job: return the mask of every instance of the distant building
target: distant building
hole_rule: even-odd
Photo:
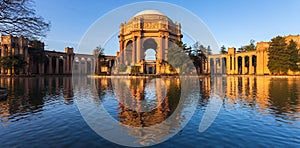
[[[65,52],[51,51],[44,50],[44,43],[37,41],[30,41],[22,36],[16,37],[9,35],[2,35],[0,43],[0,58],[10,55],[20,55],[27,63],[25,67],[19,70],[15,70],[14,68],[10,69],[4,69],[0,64],[0,74],[11,74],[30,75],[37,74],[41,75],[46,74],[58,74],[62,75],[69,74],[92,74],[102,72],[95,65],[102,66],[98,64],[98,61],[94,55],[84,54],[75,54],[73,48],[67,47],[65,48]],[[112,64],[109,62],[115,58],[114,56],[105,56],[106,62],[111,64],[106,67],[106,70],[103,66],[102,68],[105,73],[108,73]]]
[[[226,54],[218,54],[210,55],[208,58],[208,69],[207,73],[216,74],[252,74],[265,75],[269,75],[271,74],[267,66],[269,57],[268,54],[268,50],[270,42],[258,42],[256,46],[256,50],[252,51],[242,52],[238,52],[237,53],[236,48],[228,48],[228,53]],[[292,40],[296,42],[297,46],[300,47],[300,35],[290,35],[284,37],[287,43]],[[297,72],[289,71],[288,74],[300,74],[300,72]]]

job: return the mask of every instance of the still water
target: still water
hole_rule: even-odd
[[[85,121],[78,106],[79,101],[87,100],[86,106],[80,106],[89,109],[88,116],[93,116],[101,103],[112,118],[121,124],[137,127],[149,127],[163,122],[175,112],[180,100],[182,86],[179,78],[158,78],[154,81],[149,78],[85,78],[75,79],[71,77],[36,77],[34,78],[0,78],[0,87],[5,87],[9,89],[8,99],[0,100],[0,147],[116,147],[120,146],[99,136]],[[300,147],[300,77],[281,78],[244,76],[245,77],[230,76],[226,77],[198,78],[200,92],[196,104],[189,102],[197,107],[186,126],[183,126],[184,114],[178,114],[176,122],[171,123],[169,128],[159,128],[155,131],[148,131],[161,133],[155,138],[159,139],[179,129],[178,133],[172,138],[152,147],[258,147]],[[214,121],[206,131],[202,132],[197,131],[201,120],[207,108],[211,103],[213,94],[217,94],[221,100],[221,107]],[[123,131],[132,136],[142,137],[147,131]],[[135,99],[124,99],[126,91],[132,95]],[[180,109],[188,111],[189,105],[187,104]],[[198,95],[191,94],[184,97],[192,98]],[[147,142],[136,141],[143,145],[148,145]],[[160,82],[164,85],[156,85]]]

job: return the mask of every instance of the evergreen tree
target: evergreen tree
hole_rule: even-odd
[[[229,52],[226,51],[226,47],[223,45],[220,50],[220,54],[227,54]]]
[[[290,57],[289,52],[287,49],[287,45],[284,38],[280,36],[277,36],[271,40],[269,49],[268,50],[269,58],[268,65],[267,65],[271,73],[275,74],[279,74],[283,73],[286,74],[290,67],[288,63],[291,61],[289,61]]]
[[[291,40],[289,43],[289,45],[287,47],[289,57],[288,62],[289,69],[293,71],[298,71],[299,69],[298,65],[296,64],[299,62],[300,62],[299,54],[298,53],[299,49],[297,49],[297,45],[295,41]]]

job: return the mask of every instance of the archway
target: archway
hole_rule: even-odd
[[[126,65],[130,65],[132,62],[133,61],[132,56],[133,52],[132,54],[133,50],[132,51],[133,47],[133,43],[132,40],[131,40],[127,42],[126,47],[124,53],[125,51],[124,56],[125,59],[124,60]]]
[[[154,74],[156,73],[156,69],[157,53],[157,44],[154,39],[150,38],[145,40],[143,45],[144,49],[144,57],[143,55],[145,63],[144,64],[144,72],[147,74]]]

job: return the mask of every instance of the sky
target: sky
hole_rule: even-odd
[[[206,26],[217,42],[218,46],[233,47],[238,48],[249,43],[252,38],[257,42],[264,41],[268,41],[272,38],[278,35],[296,35],[300,34],[300,0],[211,0],[181,0],[175,1],[167,0],[165,1],[156,1],[171,3],[189,11],[198,17]],[[36,13],[47,20],[51,21],[51,27],[46,38],[43,39],[46,45],[45,50],[64,51],[64,47],[74,47],[76,51],[80,42],[91,27],[96,22],[102,17],[125,5],[141,1],[129,0],[87,0],[83,1],[77,0],[53,0],[49,1],[41,0],[36,0],[35,5]],[[135,14],[129,11],[125,14],[119,14],[121,19],[118,25]],[[105,50],[105,54],[114,54],[120,47],[108,46],[109,49]],[[180,16],[181,11],[175,12],[173,11],[171,20],[176,21],[176,15]],[[116,36],[110,41],[112,45],[118,46]],[[193,43],[186,36],[183,37],[183,41],[187,41],[189,46]],[[138,10],[149,9],[151,6],[139,6]],[[99,33],[99,38],[106,31],[102,29]],[[163,12],[167,12],[168,8],[160,8]],[[219,49],[214,49],[213,52],[217,53]],[[183,30],[187,26],[182,26]],[[196,30],[198,26],[193,26]],[[92,50],[91,48],[88,52]]]

